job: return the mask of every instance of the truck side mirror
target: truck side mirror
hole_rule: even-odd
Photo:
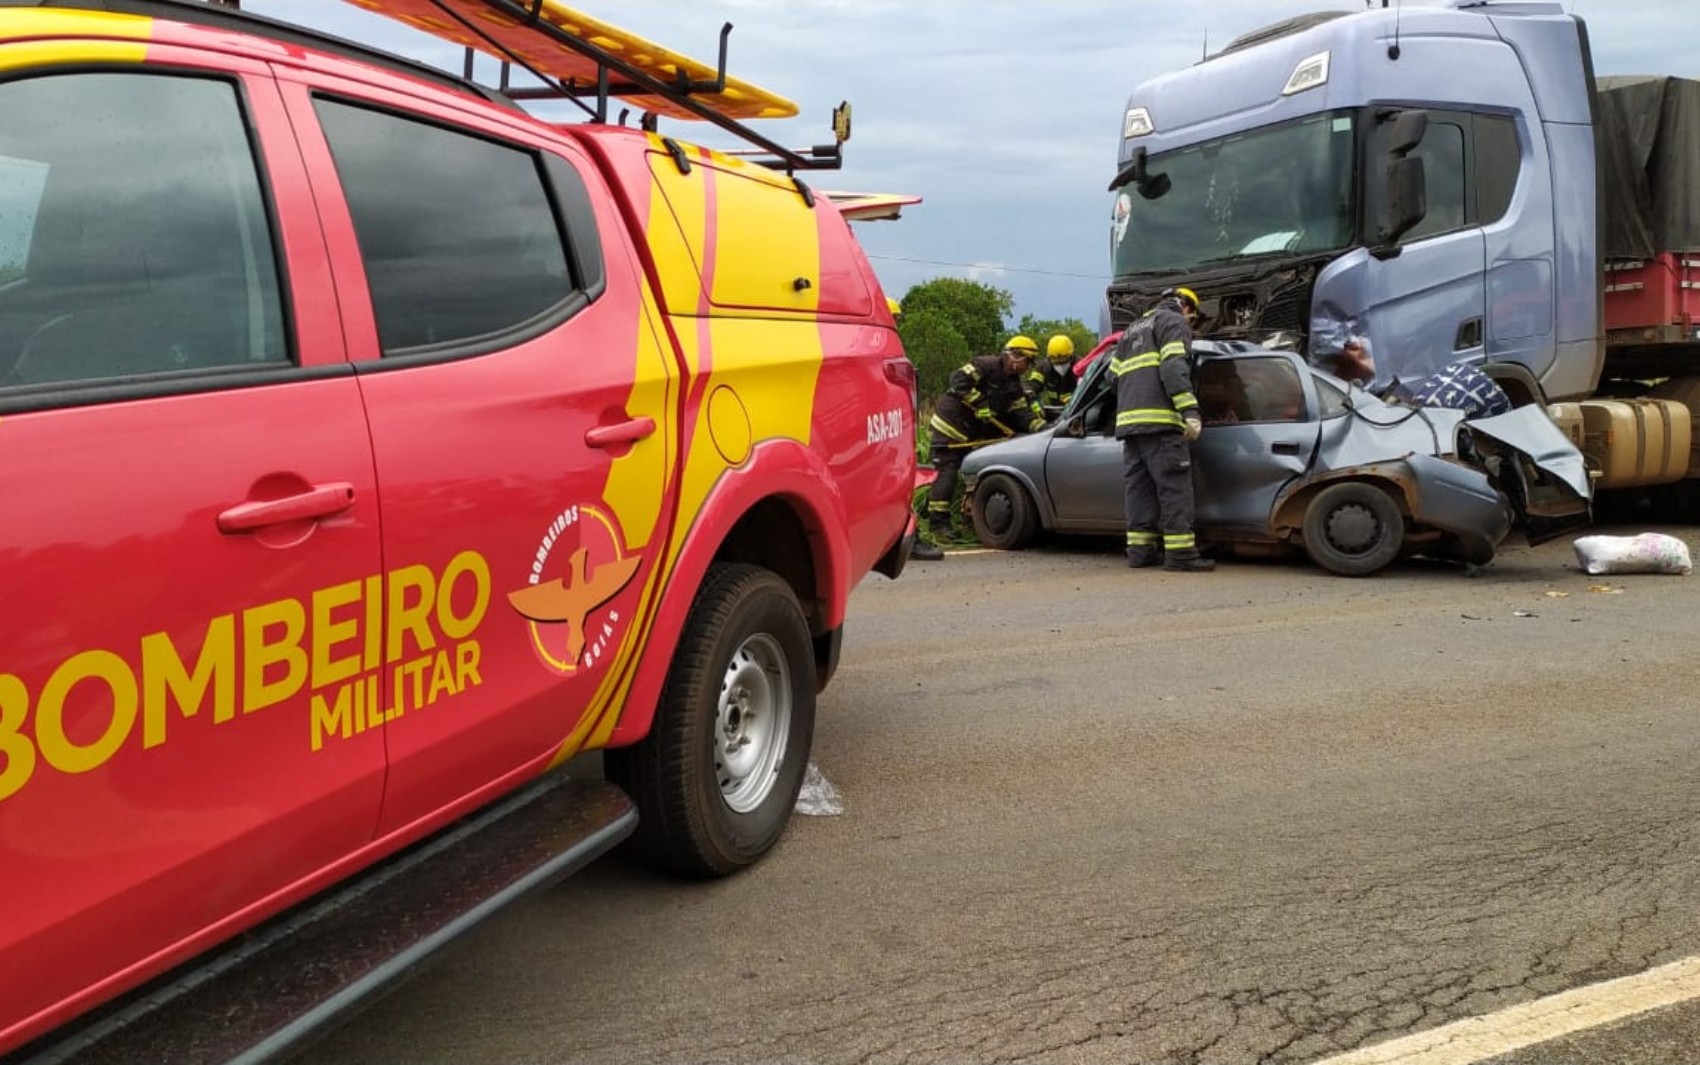
[[[1404,110],[1396,113],[1392,118],[1392,125],[1389,132],[1387,152],[1390,157],[1403,157],[1420,145],[1426,135],[1428,120],[1428,112],[1421,110]]]
[[[1385,172],[1386,196],[1382,215],[1379,219],[1378,245],[1373,251],[1377,258],[1391,258],[1398,254],[1398,240],[1426,217],[1426,174],[1424,160],[1411,154],[1422,142],[1426,134],[1429,115],[1425,110],[1402,110],[1395,112],[1382,112],[1379,120],[1391,122],[1386,138]]]
[[[1135,149],[1128,163],[1120,169],[1108,187],[1108,192],[1117,192],[1131,182],[1141,184],[1147,180],[1147,150],[1141,145]]]
[[[1387,181],[1386,207],[1381,223],[1380,240],[1386,246],[1394,246],[1402,236],[1423,220],[1426,215],[1426,174],[1424,162],[1420,157],[1405,156],[1389,160],[1386,173]]]

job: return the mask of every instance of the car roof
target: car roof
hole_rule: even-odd
[[[519,106],[500,93],[427,64],[329,34],[249,13],[193,0],[0,0],[0,37],[4,34],[5,10],[10,9],[84,11],[136,16],[232,34],[232,41],[258,39],[313,51],[322,55],[402,74],[519,112]],[[167,26],[162,26],[159,38],[172,43],[181,43]],[[267,52],[266,58],[276,58],[275,54]]]

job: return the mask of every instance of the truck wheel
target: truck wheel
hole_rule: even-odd
[[[630,844],[649,864],[665,871],[696,877],[724,876],[753,864],[777,843],[795,806],[807,764],[815,718],[815,660],[808,626],[791,586],[771,571],[745,563],[713,565],[691,608],[648,736],[636,745],[605,752],[606,777],[627,791],[639,809],[639,826]]]
[[[1024,488],[1007,474],[992,474],[981,479],[976,486],[973,504],[973,524],[977,538],[986,546],[1002,550],[1019,550],[1031,544],[1036,532],[1038,521],[1034,503]]]
[[[1404,540],[1404,522],[1397,505],[1385,490],[1364,482],[1343,482],[1325,488],[1314,497],[1306,511],[1303,526],[1303,541],[1306,552],[1317,565],[1337,575],[1357,577],[1373,574],[1391,563],[1400,553]]]

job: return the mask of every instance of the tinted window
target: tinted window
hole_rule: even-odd
[[[1402,238],[1401,243],[1410,243],[1428,236],[1460,229],[1466,224],[1466,203],[1465,139],[1462,127],[1449,123],[1431,122],[1423,141],[1411,155],[1424,159],[1426,188],[1427,212],[1423,220]]]
[[[119,379],[140,375],[283,363],[287,358],[276,260],[256,163],[235,86],[221,81],[138,74],[81,73],[0,84],[0,278],[0,385],[22,386]]]
[[[1499,116],[1475,115],[1474,122],[1478,209],[1478,219],[1483,224],[1489,224],[1502,218],[1508,209],[1519,176],[1521,157],[1515,123],[1510,118]]]
[[[1464,127],[1455,122],[1436,118],[1431,114],[1424,139],[1409,155],[1423,161],[1426,192],[1426,213],[1423,219],[1402,237],[1399,243],[1406,244],[1430,236],[1463,228],[1467,224],[1468,212]],[[1386,148],[1392,125],[1391,121],[1381,121],[1370,136],[1365,173],[1366,232],[1375,235],[1385,217],[1387,200],[1386,167],[1388,158]]]
[[[558,307],[574,290],[560,228],[536,157],[528,152],[416,121],[322,99],[316,104],[349,204],[364,260],[384,354],[485,339],[526,324]]]
[[[1215,359],[1199,366],[1197,389],[1200,405],[1206,425],[1298,421],[1306,418],[1303,387],[1297,370],[1287,358],[1264,358]]]

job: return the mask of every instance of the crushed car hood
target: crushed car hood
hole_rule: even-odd
[[[1539,406],[1518,407],[1502,415],[1470,420],[1464,423],[1467,432],[1484,435],[1521,453],[1552,479],[1570,488],[1579,500],[1591,499],[1591,485],[1582,454],[1565,434]]]

